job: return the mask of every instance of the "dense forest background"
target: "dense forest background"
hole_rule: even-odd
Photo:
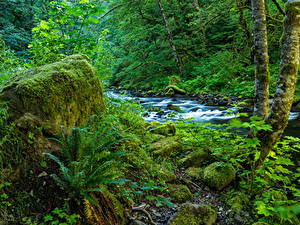
[[[110,74],[110,85],[118,86],[134,90],[150,90],[159,91],[168,85],[170,76],[179,76],[182,81],[179,86],[191,93],[205,93],[210,92],[249,96],[253,96],[254,69],[253,60],[254,54],[252,33],[253,29],[251,14],[251,2],[244,0],[200,1],[202,0],[174,1],[79,1],[33,1],[9,0],[0,2],[1,11],[0,36],[8,54],[8,50],[13,50],[15,55],[24,59],[29,63],[40,64],[57,60],[65,55],[79,51],[88,55],[102,68],[106,78]],[[273,88],[279,71],[280,41],[282,30],[284,1],[267,0],[267,17],[270,66]]]

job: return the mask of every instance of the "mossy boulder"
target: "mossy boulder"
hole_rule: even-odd
[[[185,95],[186,93],[186,91],[182,89],[175,85],[168,85],[165,89],[165,94],[171,96],[175,95],[176,94]]]
[[[186,173],[186,174],[192,178],[197,179],[195,180],[199,180],[203,179],[204,168],[200,168],[199,166],[199,168],[195,167],[190,167],[185,171]]]
[[[217,218],[217,214],[215,210],[210,205],[198,204],[200,205],[187,203],[183,205],[181,209],[176,216],[171,219],[168,224],[171,225],[210,225],[214,224]]]
[[[8,102],[8,110],[11,120],[15,121],[25,115],[31,114],[36,118],[55,129],[61,126],[70,127],[82,125],[89,115],[102,113],[105,109],[102,90],[99,79],[96,75],[95,70],[90,63],[89,59],[85,56],[77,54],[67,57],[59,62],[35,68],[15,74],[11,78],[3,88],[0,93],[0,101]]]
[[[156,142],[155,142],[151,145],[151,149],[152,149],[154,154],[159,155],[164,157],[168,157],[172,155],[175,155],[183,151],[183,145],[177,136],[172,136],[174,137],[166,137]]]
[[[167,107],[170,111],[171,110],[181,113],[185,112],[178,106],[175,106],[171,104],[168,104]]]
[[[179,161],[184,167],[196,167],[200,166],[202,162],[208,158],[209,156],[208,150],[202,149],[197,149],[199,150],[195,150],[185,157]]]
[[[170,193],[170,196],[174,202],[179,203],[183,203],[188,201],[192,201],[193,197],[192,193],[186,185],[180,185],[182,184],[177,185],[173,185],[173,184],[168,186],[168,189]]]
[[[245,208],[249,202],[249,197],[245,194],[241,192],[236,192],[233,197],[228,200],[227,203],[234,212],[239,213],[243,210],[245,210]]]
[[[229,184],[235,179],[236,172],[233,166],[229,164],[226,164],[222,162],[215,162],[204,168],[203,179],[210,187],[215,189],[217,190],[221,190],[227,186]]]
[[[148,124],[148,129],[151,133],[156,134],[167,136],[174,136],[176,133],[176,126],[172,123],[168,123],[162,124],[156,121],[154,121],[149,123]]]

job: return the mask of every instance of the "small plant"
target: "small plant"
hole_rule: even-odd
[[[116,182],[116,180],[122,176],[121,168],[122,164],[119,158],[124,155],[124,151],[116,151],[114,152],[110,151],[113,147],[113,146],[123,140],[112,140],[116,134],[110,133],[112,138],[108,138],[104,133],[93,134],[88,132],[85,130],[73,127],[71,135],[64,135],[62,139],[57,140],[61,145],[61,149],[64,159],[61,159],[49,153],[43,153],[58,164],[60,168],[60,174],[52,174],[53,179],[66,191],[68,192],[70,196],[77,199],[80,198],[85,198],[93,204],[97,204],[97,200],[90,194],[94,192],[102,192],[104,188],[100,188],[100,185],[108,185]]]
[[[5,183],[0,183],[0,209],[4,209],[12,205],[11,204],[9,201],[9,197],[4,191],[3,193],[3,188],[8,187],[12,184],[8,182],[3,182]]]
[[[56,208],[55,209],[51,211],[52,212],[48,214],[43,217],[42,221],[38,222],[40,223],[35,222],[32,218],[28,217],[24,217],[22,220],[23,223],[27,225],[70,225],[77,224],[78,220],[81,217],[77,214],[71,214],[71,215],[65,210],[67,209]]]

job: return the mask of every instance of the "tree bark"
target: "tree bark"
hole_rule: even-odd
[[[269,58],[268,51],[267,32],[266,17],[265,0],[251,0],[252,6],[252,15],[254,23],[254,59],[256,68],[255,73],[255,97],[256,101],[254,105],[254,114],[264,119],[265,119],[268,114],[269,110],[269,82],[270,78],[269,71]]]
[[[172,53],[174,57],[175,62],[178,68],[180,75],[183,75],[183,66],[182,61],[179,55],[175,43],[174,45],[174,40],[172,32],[164,9],[162,4],[161,0],[157,0],[158,6],[159,4],[160,11],[164,21],[165,26],[168,36],[168,40]]]
[[[236,6],[238,10],[239,14],[239,18],[240,26],[243,31],[244,36],[247,44],[251,49],[252,45],[253,47],[252,36],[247,24],[247,21],[244,14],[245,2],[244,0],[236,0]]]
[[[255,169],[259,168],[262,164],[262,163],[266,158],[273,147],[280,138],[288,123],[289,114],[292,106],[294,93],[296,88],[299,65],[300,29],[300,0],[289,0],[286,4],[286,16],[285,16],[281,47],[281,53],[280,72],[274,99],[271,108],[270,113],[266,119],[266,123],[271,125],[273,130],[268,132],[263,132],[259,134],[259,138],[261,141],[261,152],[259,160],[255,164]]]

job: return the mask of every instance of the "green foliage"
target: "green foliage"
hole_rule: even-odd
[[[20,59],[17,58],[12,50],[6,48],[6,47],[3,41],[3,44],[1,38],[0,41],[0,88],[2,87],[5,82],[6,82],[13,72],[15,72],[18,68],[16,67],[20,66]]]
[[[84,198],[94,204],[97,204],[97,200],[90,194],[94,192],[101,192],[104,190],[99,185],[108,185],[114,183],[122,174],[120,169],[122,166],[121,161],[119,161],[119,157],[124,155],[124,151],[109,151],[122,140],[115,140],[116,133],[111,130],[103,129],[96,134],[87,132],[87,131],[77,128],[73,128],[71,135],[63,135],[62,140],[57,140],[61,145],[61,149],[64,159],[61,159],[49,153],[44,153],[58,164],[60,168],[60,173],[52,175],[53,179],[72,197],[77,199]]]
[[[297,223],[297,217],[300,213],[299,207],[300,195],[299,184],[300,186],[300,171],[298,167],[297,170],[294,163],[291,159],[295,154],[299,154],[300,140],[299,138],[291,137],[285,137],[282,141],[278,142],[273,152],[269,155],[268,159],[264,162],[263,167],[256,171],[257,174],[252,185],[253,192],[256,193],[255,205],[257,213],[265,217],[261,220],[273,224],[293,224]]]
[[[265,124],[260,118],[253,116],[249,122],[242,122],[238,119],[234,119],[228,124],[218,125],[210,124],[188,123],[179,122],[178,126],[180,134],[184,136],[184,141],[188,144],[205,149],[209,145],[211,153],[214,157],[213,161],[223,161],[224,165],[231,164],[238,170],[239,187],[249,194],[250,196],[255,195],[255,199],[252,203],[255,209],[255,213],[261,216],[260,220],[272,224],[297,224],[299,211],[299,199],[300,195],[299,188],[299,184],[300,170],[296,168],[295,164],[291,159],[299,153],[300,145],[300,139],[293,137],[286,137],[278,143],[260,169],[256,171],[251,171],[250,167],[259,157],[259,151],[260,141],[254,136],[258,131],[265,130],[271,130],[270,126]],[[244,135],[250,131],[254,137]]]
[[[8,194],[5,193],[4,188],[6,188],[12,185],[10,184],[12,183],[6,182],[4,183],[0,183],[0,210],[6,209],[7,208],[11,206],[12,204],[9,200],[9,198]]]
[[[68,213],[65,208],[55,208],[55,209],[50,212],[52,213],[43,216],[43,220],[38,223],[34,221],[33,220],[32,218],[28,217],[24,217],[22,220],[23,223],[27,225],[72,225],[77,224],[78,220],[81,217],[77,214],[68,214]]]
[[[87,1],[51,1],[47,16],[42,20],[40,20],[32,30],[33,32],[33,41],[29,46],[34,65],[42,65],[57,61],[67,55],[78,53],[84,54],[88,56],[92,59],[97,70],[102,79],[104,79],[108,77],[110,73],[110,65],[112,58],[108,50],[104,48],[107,34],[110,32],[99,25],[99,16],[104,12],[104,8],[98,1],[92,0]]]
[[[4,40],[10,48],[17,52],[17,54],[22,56],[26,55],[25,50],[26,52],[27,46],[31,40],[31,30],[34,23],[34,19],[37,19],[45,10],[45,4],[50,0],[37,0],[33,1],[29,0],[7,0],[3,1],[0,1],[0,28],[1,26],[0,35],[0,39]]]

